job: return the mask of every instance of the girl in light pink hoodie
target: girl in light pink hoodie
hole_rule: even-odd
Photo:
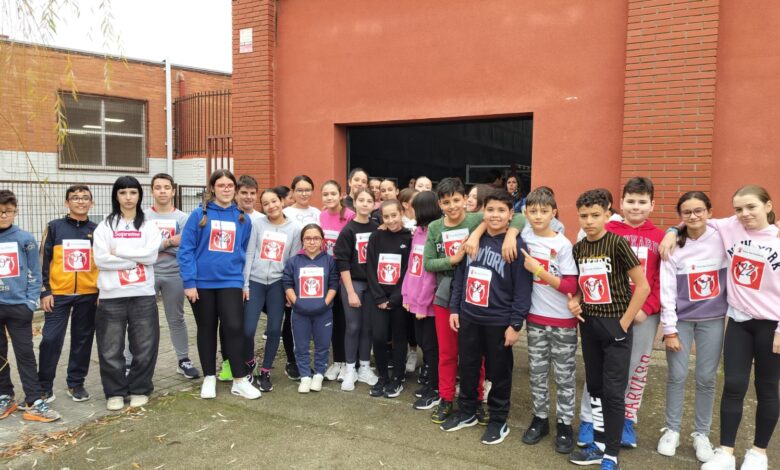
[[[415,336],[423,351],[424,370],[418,381],[424,386],[415,392],[417,399],[413,406],[417,410],[427,410],[436,406],[440,401],[438,389],[438,344],[433,307],[436,288],[436,274],[428,272],[423,268],[423,250],[427,236],[427,230],[429,223],[442,217],[436,194],[431,191],[425,191],[416,195],[412,201],[417,224],[413,236],[410,257],[402,289],[403,307],[416,317],[415,326]]]

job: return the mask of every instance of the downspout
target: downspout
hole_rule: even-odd
[[[165,62],[166,98],[166,149],[167,171],[169,175],[174,176],[173,165],[173,158],[172,111],[171,77],[171,72],[170,61],[166,59]]]

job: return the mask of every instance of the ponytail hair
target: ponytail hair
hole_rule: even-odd
[[[703,202],[708,211],[712,209],[711,199],[704,193],[700,191],[688,191],[681,196],[678,201],[676,206],[676,210],[679,216],[681,216],[681,205],[687,201],[695,199]],[[685,225],[678,231],[677,243],[680,248],[684,247],[689,236],[687,225]]]
[[[324,182],[321,187],[321,192],[328,185],[332,185],[336,187],[339,194],[338,200],[339,210],[339,221],[343,222],[346,220],[345,215],[346,208],[343,203],[341,198],[341,194],[342,190],[341,185],[335,180],[331,179]]]
[[[238,184],[236,177],[228,170],[224,169],[219,169],[212,173],[209,179],[207,187],[203,194],[202,207],[203,215],[198,225],[200,228],[205,227],[208,220],[207,211],[208,203],[213,201],[215,198],[215,187],[216,181],[223,177],[230,179],[236,188]],[[244,211],[239,208],[239,222],[244,224],[245,220]]]
[[[751,195],[756,197],[764,204],[771,202],[771,198],[768,192],[764,187],[757,185],[746,185],[736,191],[733,197]],[[771,225],[775,224],[776,218],[774,211],[772,210],[767,213],[767,222]]]

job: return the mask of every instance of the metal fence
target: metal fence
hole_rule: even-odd
[[[229,140],[231,133],[231,92],[227,90],[220,90],[197,93],[181,97],[174,101],[174,157],[191,156],[196,155],[203,156],[210,155],[216,150],[215,145],[211,140],[216,138]],[[229,155],[232,150],[232,144],[220,142],[219,155]]]
[[[73,183],[56,182],[20,181],[0,180],[0,189],[9,189],[15,193],[18,203],[18,213],[15,224],[34,235],[39,242],[42,237],[47,223],[51,220],[65,215],[67,211],[64,205],[66,189]],[[78,183],[88,185],[93,195],[94,206],[90,211],[90,220],[100,223],[111,211],[111,193],[113,184],[107,183]],[[176,189],[175,206],[181,210],[188,213],[198,206],[202,199],[204,188],[197,186],[188,186],[178,185]],[[143,208],[149,208],[152,202],[151,189],[150,185],[142,185],[144,193]]]

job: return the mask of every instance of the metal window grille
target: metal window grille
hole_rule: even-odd
[[[64,143],[59,150],[59,167],[66,169],[91,169],[100,170],[107,169],[133,172],[148,171],[147,144],[146,103],[142,101],[118,98],[77,94],[75,98],[69,91],[60,91],[67,124]]]

